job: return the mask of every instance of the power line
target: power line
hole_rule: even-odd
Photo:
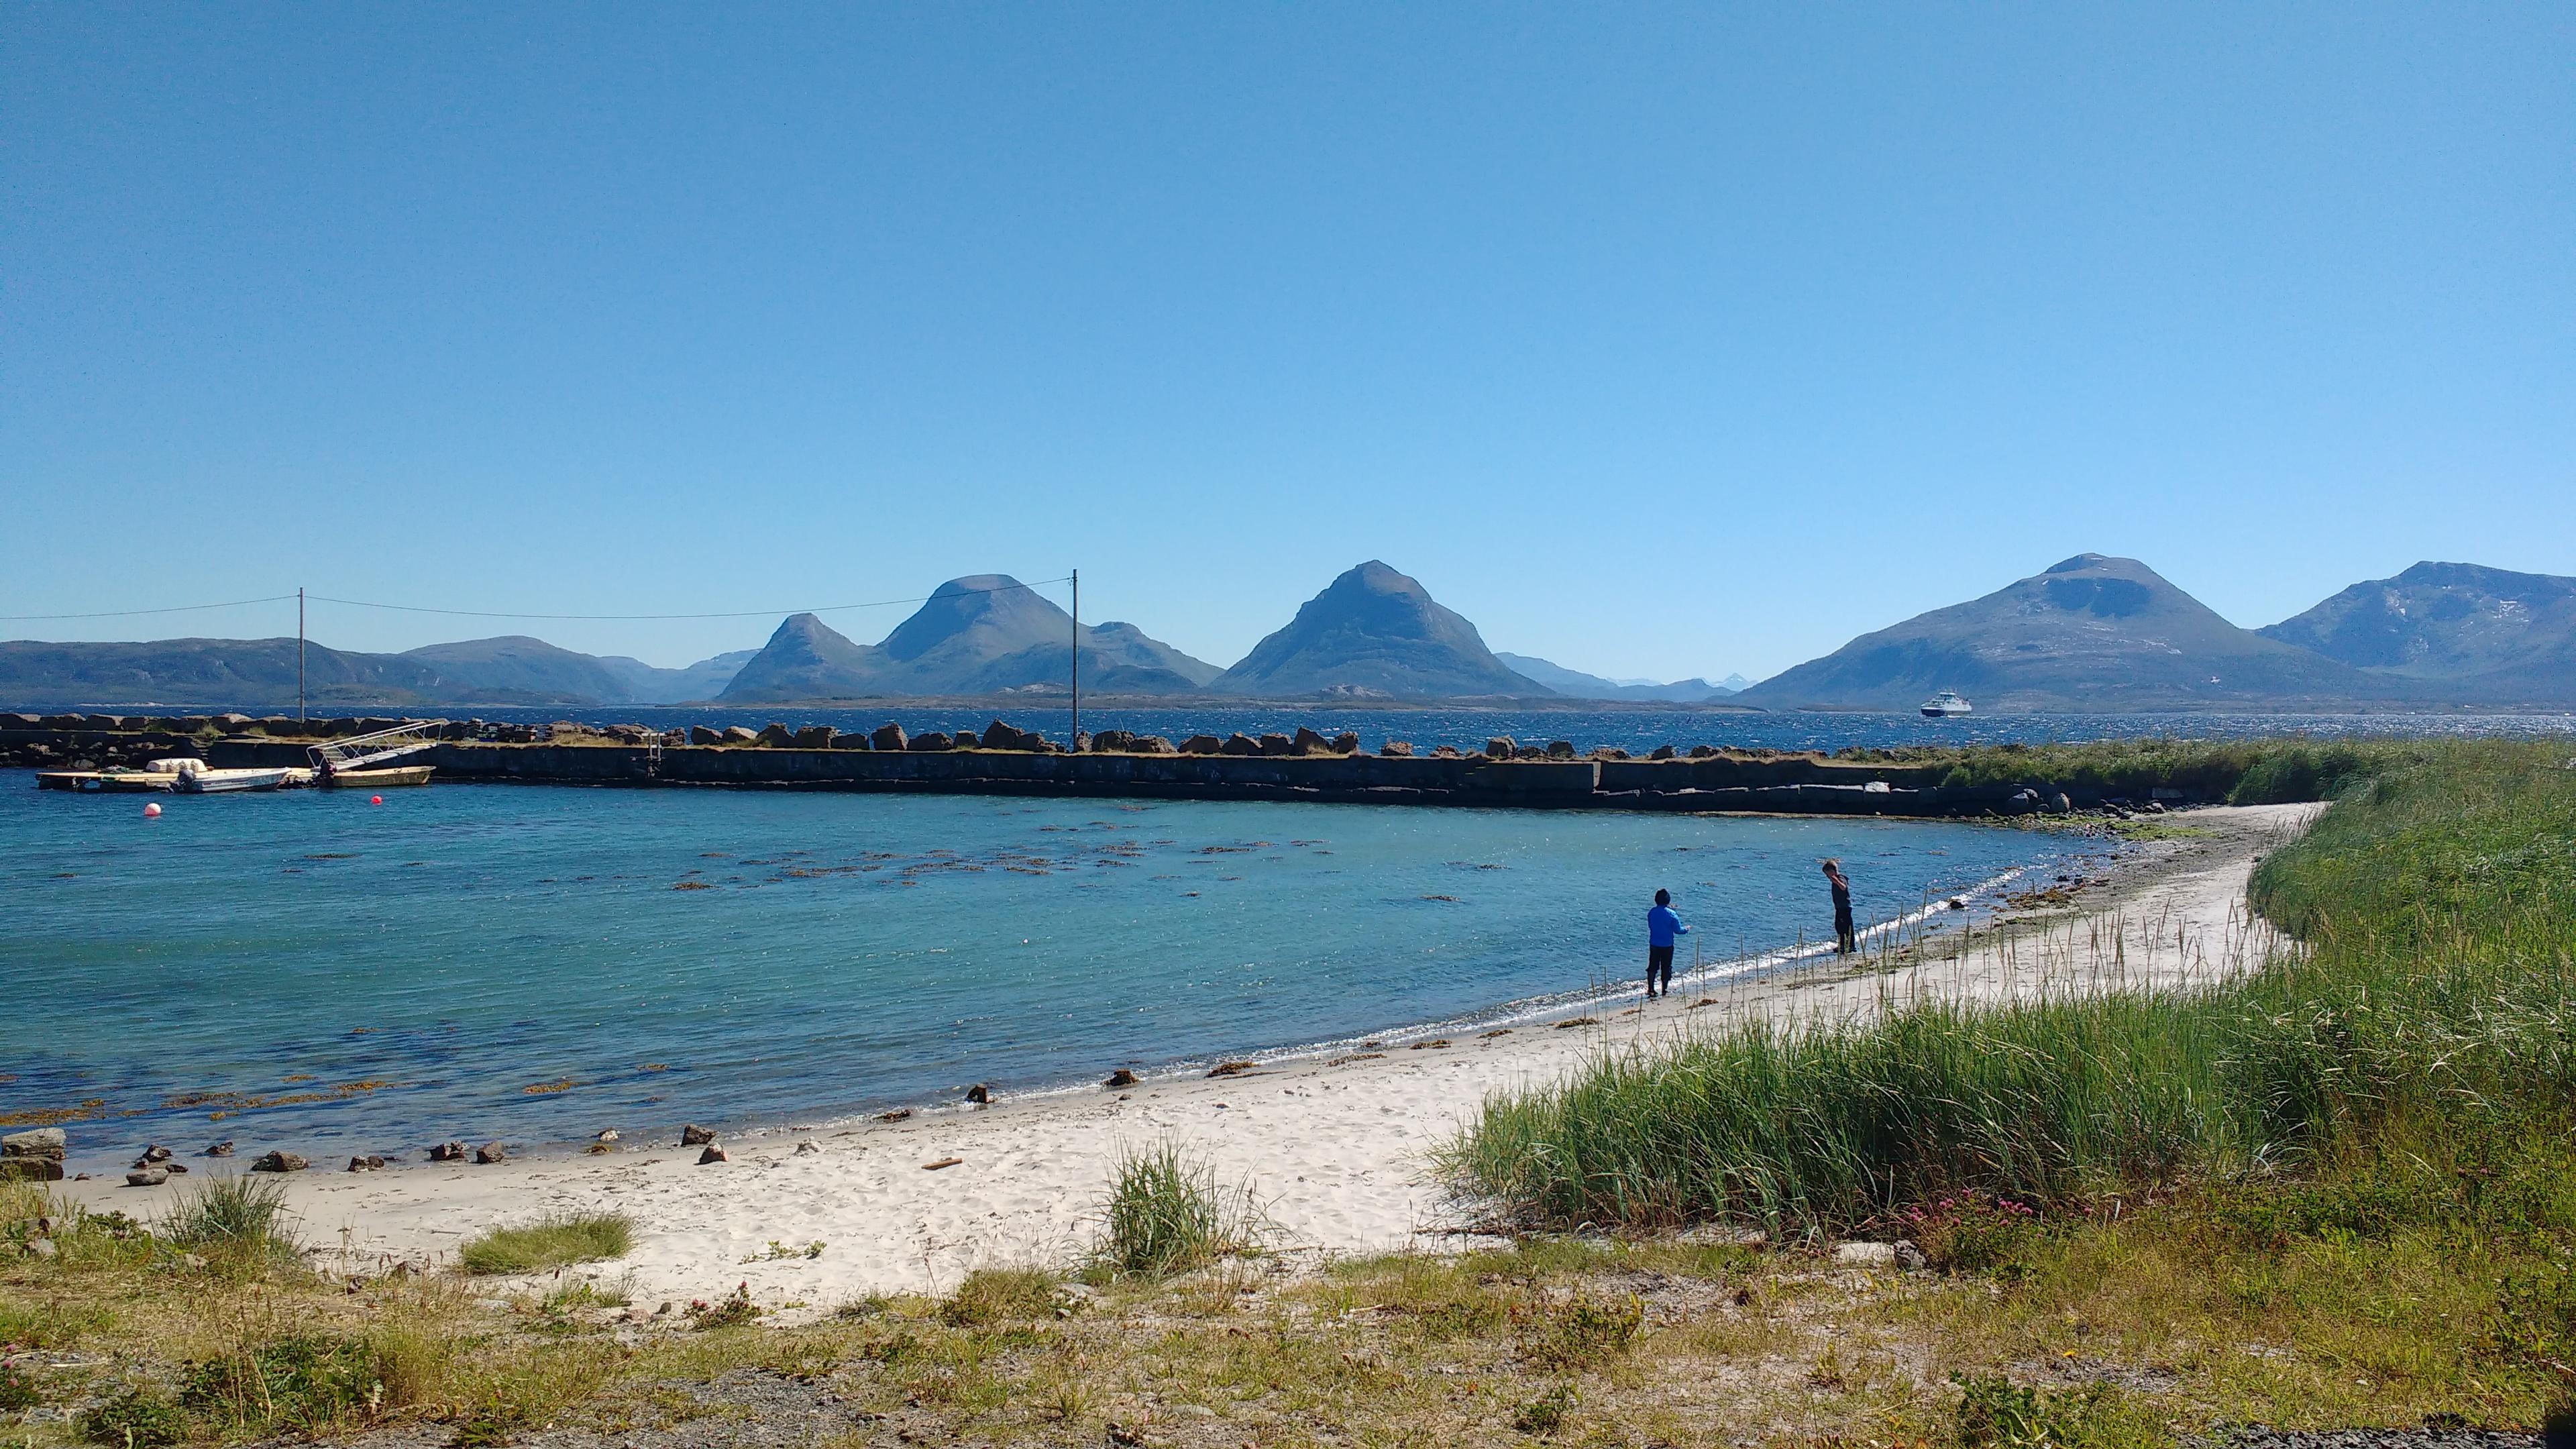
[[[0,615],[1,622],[72,620],[140,616],[209,610],[288,601],[297,598],[294,593],[228,602],[144,609],[46,614]]]
[[[1069,577],[975,589],[960,589],[939,595],[805,608],[777,608],[715,612],[651,614],[564,614],[469,610],[404,605],[312,595],[314,601],[395,611],[465,617],[559,621],[663,621],[765,617],[788,614],[834,612],[924,603],[935,597],[993,593],[1070,582]]]
[[[394,611],[464,617],[561,621],[666,621],[763,617],[800,613],[826,613],[924,603],[932,598],[1036,588],[1070,582],[1069,577],[976,589],[956,590],[940,595],[803,608],[783,608],[693,613],[637,614],[565,614],[449,609],[310,595],[311,601]],[[243,600],[147,609],[44,614],[0,615],[0,622],[58,621],[143,616],[209,610],[292,601],[299,596],[293,593]]]

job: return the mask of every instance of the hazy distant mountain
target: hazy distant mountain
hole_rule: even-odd
[[[1289,624],[1266,638],[1213,683],[1218,692],[1269,697],[1289,697],[1329,691],[1417,698],[1548,695],[1554,691],[1513,671],[1487,648],[1472,623],[1434,601],[1419,582],[1374,559],[1344,573],[1303,606]]]
[[[2219,704],[2343,703],[2407,698],[2415,691],[2319,654],[2236,627],[2137,561],[2087,553],[1979,599],[1922,614],[1752,686],[1737,701],[1774,708],[1912,709],[1938,689],[1957,689],[1982,710],[2120,710]]]
[[[592,705],[676,702],[713,696],[748,652],[709,660],[682,670],[660,669],[631,659],[590,657],[521,635],[429,646],[397,655],[341,651],[310,641],[304,647],[307,703],[422,708],[450,705]],[[13,706],[94,707],[143,706],[198,709],[266,709],[291,707],[296,697],[296,640],[189,639],[141,642],[0,642],[0,703]]]
[[[713,700],[728,685],[741,667],[760,651],[745,649],[720,654],[677,669],[655,667],[625,656],[602,656],[600,661],[626,681],[627,700],[637,703],[666,704]]]
[[[2565,702],[2576,698],[2576,578],[2513,572],[2469,564],[2421,562],[2392,578],[2355,584],[2295,617],[2256,631],[2270,638],[2305,648],[2371,672],[2427,682],[2427,690],[2450,702]]]
[[[187,639],[141,642],[66,642],[14,641],[0,644],[0,700],[17,707],[148,707],[187,710],[292,708],[297,692],[297,641],[291,637],[259,640]],[[444,680],[434,665],[402,656],[341,652],[309,641],[303,652],[308,702],[414,704],[445,700],[488,703],[554,703],[555,698],[526,692],[464,690]]]
[[[1063,609],[1006,575],[978,575],[949,581],[877,645],[856,644],[807,613],[785,620],[764,649],[743,665],[720,697],[728,703],[918,695],[967,695],[1067,687],[1073,652],[1071,618]],[[1218,675],[1215,667],[1150,638],[1132,624],[1113,622],[1082,628],[1082,686],[1105,693],[1192,693]]]
[[[1544,659],[1498,651],[1495,657],[1516,672],[1555,693],[1581,699],[1656,701],[1694,703],[1731,696],[1743,687],[1740,675],[1730,684],[1713,684],[1699,677],[1664,684],[1648,681],[1619,681],[1562,667]]]

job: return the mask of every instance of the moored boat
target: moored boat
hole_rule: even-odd
[[[425,786],[429,783],[433,767],[424,765],[322,772],[316,776],[316,783],[324,788],[343,789]]]
[[[195,758],[172,761],[176,768],[170,789],[177,793],[220,793],[273,790],[303,786],[312,783],[313,771],[294,767],[272,767],[216,769]]]

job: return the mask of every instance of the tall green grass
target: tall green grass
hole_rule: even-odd
[[[2185,990],[2119,990],[2006,1002],[1914,1001],[1858,1021],[1745,1024],[1661,1048],[1606,1056],[1560,1086],[1497,1096],[1440,1157],[1454,1184],[1507,1221],[1531,1227],[1661,1227],[1701,1218],[1749,1221],[1790,1232],[1830,1232],[1961,1189],[2058,1204],[2118,1185],[2235,1175],[2321,1160],[2398,1129],[2420,1137],[2568,1115],[2576,1069],[2576,771],[2565,768],[2566,745],[2425,742],[2377,759],[2307,836],[2266,859],[2252,884],[2256,905],[2304,939],[2237,980]]]
[[[634,1223],[630,1216],[621,1212],[569,1212],[550,1215],[527,1224],[491,1229],[469,1241],[459,1250],[459,1264],[467,1273],[477,1275],[512,1275],[533,1273],[577,1263],[619,1258],[631,1250]]]
[[[1178,1142],[1168,1140],[1122,1150],[1102,1212],[1103,1230],[1096,1257],[1110,1269],[1150,1275],[1191,1270],[1258,1246],[1266,1222],[1248,1186],[1230,1187],[1220,1179],[1213,1164]]]

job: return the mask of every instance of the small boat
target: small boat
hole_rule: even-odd
[[[294,767],[274,767],[215,769],[196,759],[183,759],[170,762],[176,766],[174,779],[170,787],[175,793],[222,793],[246,791],[264,791],[298,787],[312,783],[313,771]]]
[[[1954,690],[1945,689],[1938,692],[1920,705],[1920,714],[1930,718],[1944,718],[1970,715],[1973,707],[1968,701]]]
[[[324,788],[345,789],[427,786],[434,767],[424,765],[368,769],[323,771],[316,776],[316,784]]]

